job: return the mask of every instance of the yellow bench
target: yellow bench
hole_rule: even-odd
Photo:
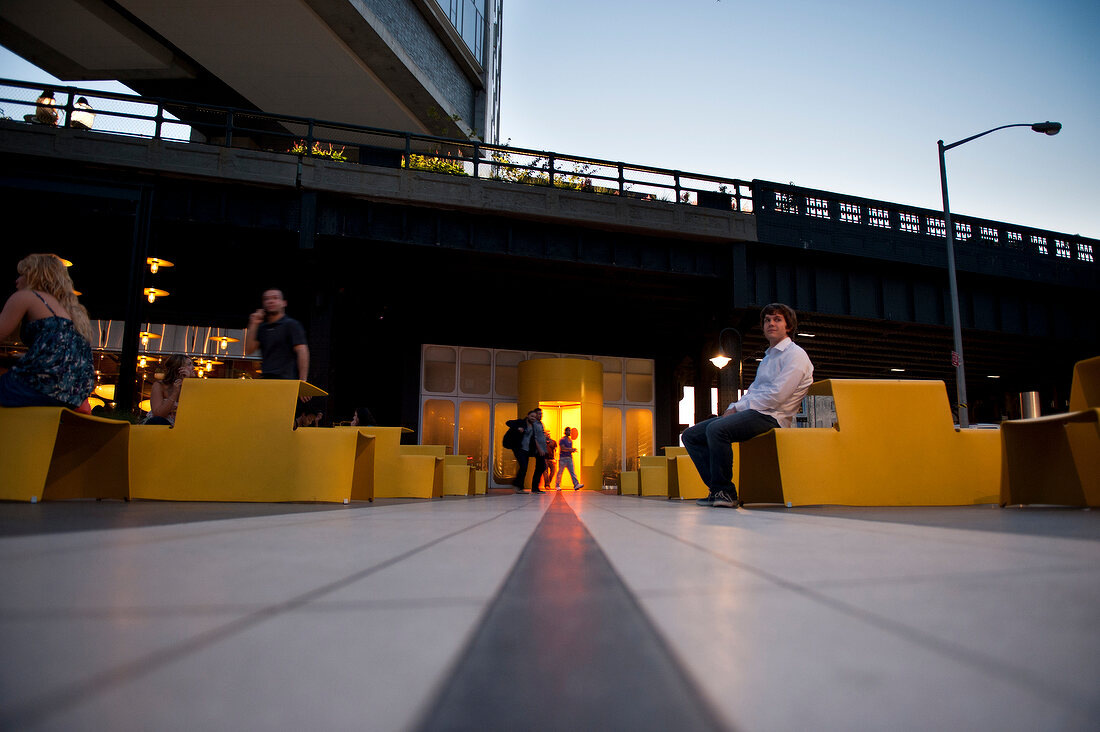
[[[665,456],[640,456],[639,461],[639,496],[654,496],[669,497],[669,458]]]
[[[325,395],[323,391],[305,382],[281,380],[185,379],[174,427],[143,425],[130,429],[130,455],[131,497],[147,499],[205,501],[284,502],[342,502],[374,499],[374,439],[352,428],[312,428],[292,430],[298,398]]]
[[[703,482],[685,448],[681,446],[670,446],[664,448],[665,453],[669,460],[668,489],[668,498],[677,498],[683,500],[693,500],[709,496],[709,489]],[[734,464],[737,464],[738,445],[734,443]]]
[[[443,460],[442,475],[442,487],[439,495],[448,496],[459,496],[474,495],[473,470],[470,466],[466,455],[446,455],[446,447],[439,445],[401,445],[401,451],[407,455],[429,455]]]
[[[410,430],[400,427],[370,427],[336,428],[351,430],[374,437],[375,441],[374,470],[374,489],[376,497],[395,498],[434,498],[443,496],[444,476],[444,446],[400,445],[401,434]]]
[[[0,407],[0,442],[4,449],[3,468],[0,472],[0,499],[31,502],[73,498],[129,498],[127,452],[130,423],[86,415],[61,407],[34,407],[8,408]]]
[[[1000,504],[1049,504],[1100,507],[1100,356],[1079,362],[1075,366],[1069,404],[1070,413],[1023,420],[1006,421],[1001,428],[1003,447],[1003,471],[1000,498]]]
[[[833,396],[837,418],[836,428],[777,428],[741,444],[738,489],[742,503],[780,503],[788,505],[964,505],[997,503],[1000,495],[1001,447],[998,430],[955,430],[945,387],[943,381],[908,380],[823,380],[812,385],[808,394]]]

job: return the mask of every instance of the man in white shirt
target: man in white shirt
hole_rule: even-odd
[[[797,327],[797,318],[793,310],[785,304],[771,303],[761,311],[761,324],[769,346],[758,368],[756,378],[741,398],[730,405],[722,415],[699,423],[685,430],[682,436],[683,443],[702,479],[710,491],[709,496],[698,500],[696,504],[706,506],[737,507],[737,493],[732,478],[732,443],[745,441],[777,427],[789,427],[812,381],[813,365],[804,350],[789,338]]]

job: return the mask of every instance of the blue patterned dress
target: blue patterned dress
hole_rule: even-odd
[[[11,368],[9,374],[21,384],[37,392],[74,408],[78,408],[91,393],[95,385],[95,375],[91,348],[89,343],[76,329],[72,321],[56,315],[42,297],[35,292],[51,312],[51,316],[26,323],[20,336],[29,351]]]

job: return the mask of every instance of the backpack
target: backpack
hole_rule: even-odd
[[[509,427],[502,441],[503,448],[515,450],[520,448],[522,439],[522,432],[515,428],[510,428]]]

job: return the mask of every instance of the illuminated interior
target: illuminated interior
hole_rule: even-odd
[[[579,455],[583,436],[578,428],[581,423],[581,406],[579,402],[573,401],[540,401],[539,406],[543,411],[543,426],[548,435],[556,441],[560,440],[564,433],[564,428],[569,427],[575,431],[577,436],[572,438],[573,448],[578,451],[573,455]],[[562,477],[562,486],[572,488],[572,478],[566,470]],[[555,460],[560,459],[560,450],[555,454]],[[576,460],[574,460],[574,468],[577,469]]]

